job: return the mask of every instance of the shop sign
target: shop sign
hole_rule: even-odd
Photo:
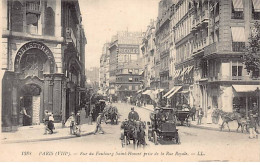
[[[51,51],[47,46],[40,42],[32,41],[34,42],[30,42],[25,44],[19,49],[15,59],[15,69],[18,69],[18,67],[20,63],[21,58],[25,53],[26,52],[31,49],[38,49],[45,53],[47,57],[50,60],[51,64],[51,68],[50,68],[51,70],[49,71],[53,72],[54,70],[54,60],[53,55]]]
[[[139,46],[137,45],[119,45],[119,54],[139,54]]]

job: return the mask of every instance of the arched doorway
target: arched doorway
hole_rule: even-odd
[[[40,124],[42,116],[41,113],[41,95],[40,95],[42,91],[41,87],[35,84],[26,84],[22,86],[21,90],[20,101],[21,109],[23,110],[21,113],[22,115],[20,119],[20,124],[24,126]],[[25,108],[26,113],[28,116],[25,115],[23,111],[24,111]],[[28,117],[29,116],[31,117]]]

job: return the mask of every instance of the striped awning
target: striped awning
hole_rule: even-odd
[[[260,12],[260,1],[258,0],[252,0],[253,4],[254,11],[256,12]]]
[[[245,36],[245,34],[244,27],[231,27],[232,35],[233,42],[245,42],[246,41]]]
[[[174,75],[175,78],[178,77],[181,71],[182,70],[177,70],[175,76]]]
[[[185,67],[180,75],[181,76],[183,76],[188,69],[188,67],[186,67],[186,69]]]
[[[191,70],[192,70],[194,66],[189,66],[187,72],[186,70],[186,74],[189,74]]]
[[[260,85],[232,85],[236,92],[254,92],[258,89],[260,89]]]
[[[170,97],[174,96],[174,94],[175,94],[183,87],[181,86],[175,86],[175,90],[169,95],[168,94],[167,99],[172,98]]]
[[[164,95],[162,96],[165,97],[166,97],[172,93],[175,89],[175,87],[174,87]]]
[[[234,9],[236,11],[243,11],[243,1],[241,0],[232,0]]]

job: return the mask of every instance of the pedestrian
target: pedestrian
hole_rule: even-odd
[[[200,125],[201,123],[201,121],[204,115],[204,113],[201,107],[200,108],[200,104],[198,108],[198,112],[197,116],[198,120],[197,125]]]
[[[212,124],[212,117],[213,109],[212,111],[211,106],[208,106],[207,115],[207,124]]]
[[[65,124],[65,126],[69,126],[70,128],[70,133],[71,135],[74,134],[75,120],[75,116],[74,112],[71,112],[71,115],[68,119]]]
[[[196,107],[194,104],[190,111],[191,117],[193,122],[194,121],[195,121]]]
[[[78,111],[76,115],[76,125],[80,125],[80,111]]]
[[[256,128],[256,124],[252,111],[249,116],[249,133],[250,133],[249,137],[250,139],[254,138],[258,138],[258,136],[255,130]]]
[[[48,128],[50,130],[50,134],[53,134],[53,130],[55,129],[54,124],[54,118],[53,113],[49,113],[49,117]]]
[[[99,130],[99,134],[101,131],[101,134],[104,134],[104,132],[101,125],[102,119],[102,113],[99,113],[97,118],[96,121],[96,127],[94,133],[95,135]]]
[[[48,127],[49,119],[49,115],[48,110],[43,111],[45,112],[44,115],[43,122],[44,120],[45,130],[44,135],[45,135],[49,132],[50,132],[49,128]]]
[[[23,107],[20,113],[23,115],[23,126],[29,126],[31,122],[30,123],[31,117],[27,112],[27,108]]]
[[[254,119],[255,119],[257,125],[256,126],[256,130],[260,124],[259,121],[260,116],[259,111],[259,109],[256,102],[254,102],[253,105],[252,111]]]
[[[217,106],[216,105],[213,111],[211,117],[212,115],[212,120],[213,124],[218,124],[219,118],[219,111]]]

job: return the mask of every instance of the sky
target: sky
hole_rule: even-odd
[[[79,0],[79,3],[82,16],[82,23],[84,27],[85,33],[87,39],[87,43],[85,52],[86,60],[86,68],[88,69],[91,67],[99,67],[99,61],[104,43],[111,41],[111,37],[116,34],[117,31],[134,31],[145,32],[149,24],[151,19],[156,20],[158,12],[158,6],[159,0]]]

